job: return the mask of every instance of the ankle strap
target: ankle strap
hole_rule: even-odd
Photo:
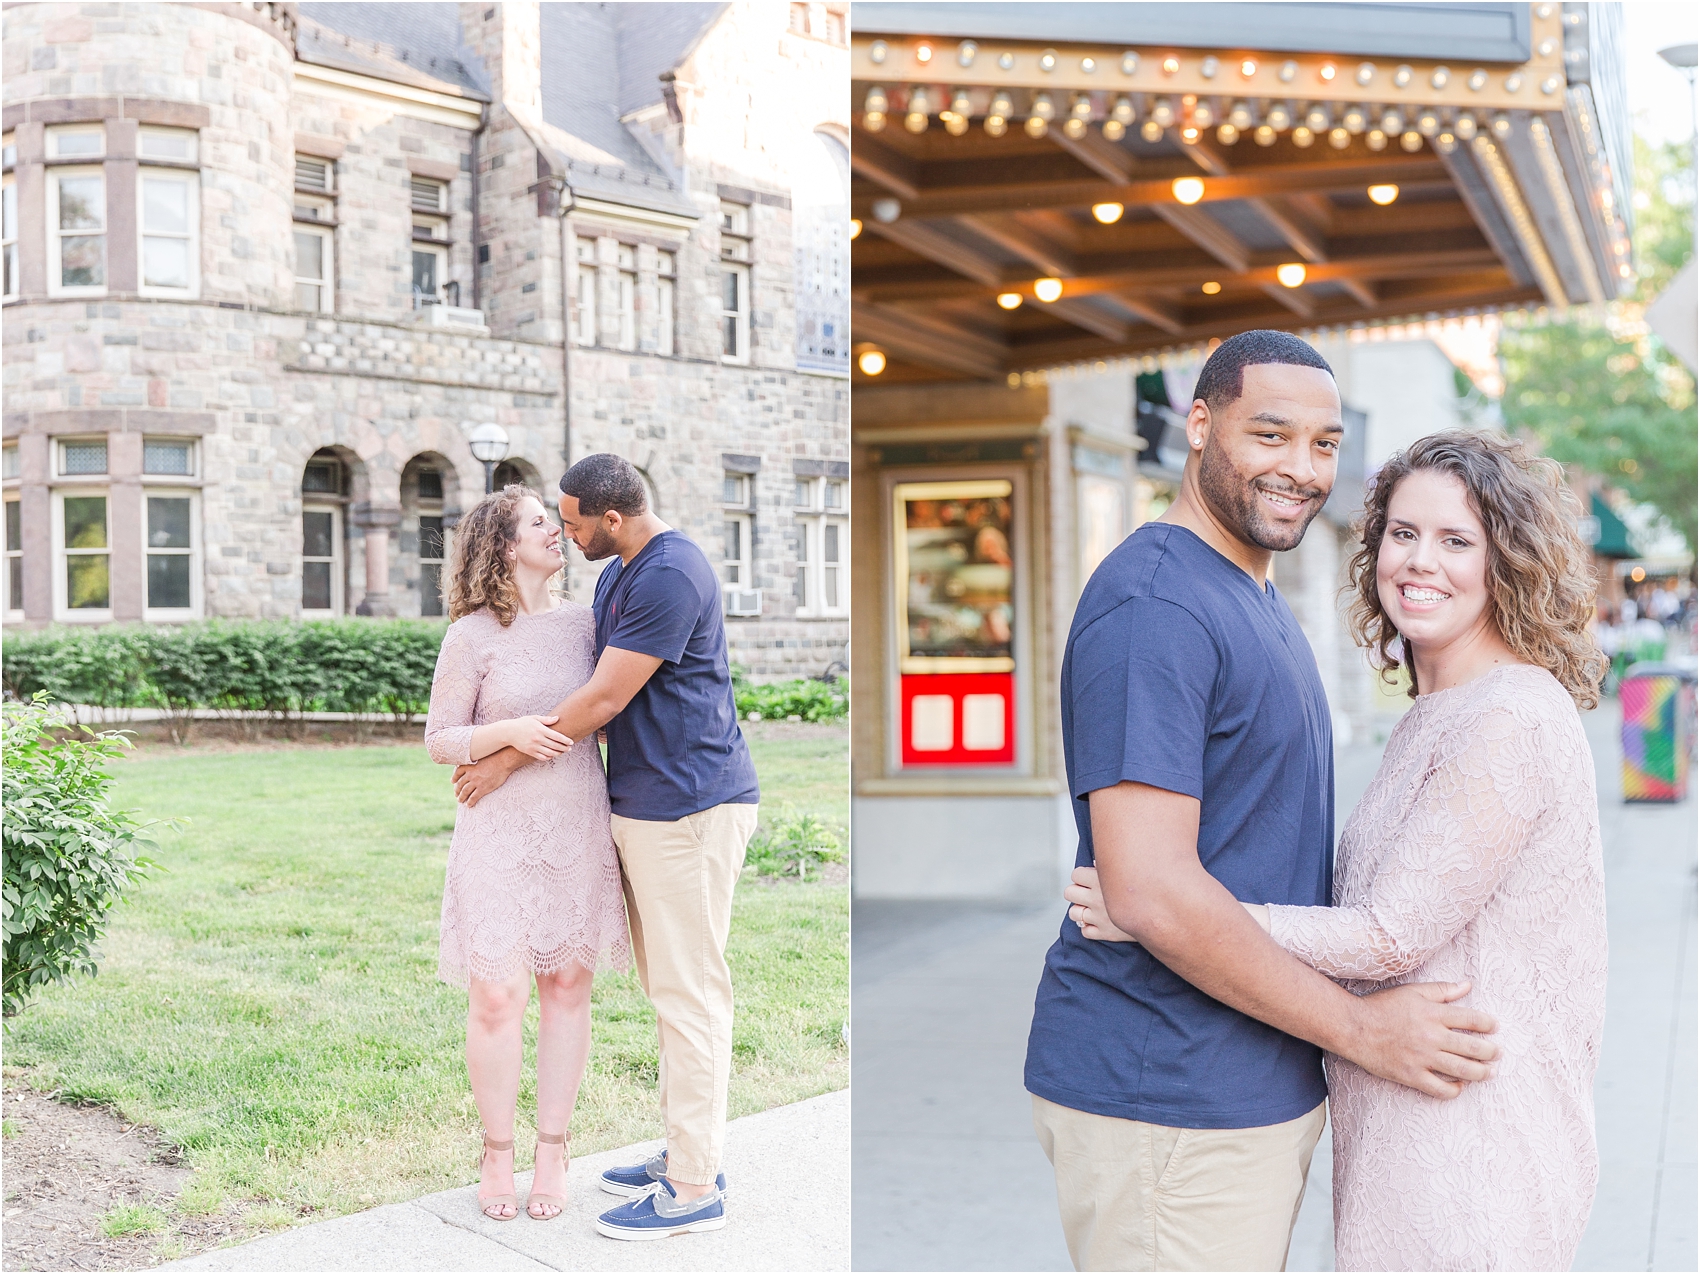
[[[551,1134],[540,1132],[536,1133],[536,1139],[539,1143],[548,1144],[563,1144],[570,1140],[570,1131],[559,1134]]]
[[[507,1151],[514,1149],[514,1142],[512,1138],[500,1141],[492,1139],[485,1133],[483,1140],[485,1148],[497,1151]]]

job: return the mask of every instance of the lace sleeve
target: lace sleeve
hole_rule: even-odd
[[[428,756],[438,764],[461,764],[469,762],[472,738],[475,728],[475,712],[484,672],[483,646],[462,622],[451,625],[444,637],[434,674],[425,737]]]
[[[1530,838],[1551,782],[1540,763],[1540,735],[1506,708],[1494,708],[1455,733],[1460,743],[1428,776],[1381,861],[1365,901],[1349,907],[1269,906],[1271,937],[1304,963],[1333,978],[1378,981],[1409,974],[1468,924],[1487,901]]]

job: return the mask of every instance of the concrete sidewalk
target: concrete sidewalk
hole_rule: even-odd
[[[494,1222],[480,1215],[473,1185],[290,1230],[160,1267],[169,1270],[270,1271],[512,1271],[535,1270],[757,1271],[836,1271],[849,1269],[849,1094],[841,1091],[737,1120],[728,1125],[724,1166],[729,1188],[725,1229],[663,1241],[625,1242],[603,1238],[592,1227],[596,1215],[622,1201],[598,1189],[597,1178],[606,1167],[641,1161],[660,1148],[657,1142],[573,1159],[570,1169],[568,1206],[562,1216],[538,1223],[523,1215],[510,1222]],[[523,1206],[532,1174],[518,1174],[517,1192]]]
[[[927,902],[859,902],[854,911],[852,1087],[856,1095],[853,1148],[856,1197],[852,1258],[857,1270],[1068,1270],[1070,1265],[1058,1222],[1052,1172],[1035,1139],[1021,1075],[1032,1002],[1044,956],[1063,919],[1060,898],[1025,906]],[[1610,702],[1583,718],[1596,759],[1605,855],[1611,963],[1604,1048],[1596,1089],[1596,1116],[1602,1165],[1598,1195],[1576,1269],[1694,1270],[1700,1262],[1696,1236],[1696,1051],[1695,1012],[1696,806],[1624,805],[1619,795],[1616,703]],[[1290,1270],[1333,1269],[1329,1144],[1326,1132],[1314,1162],[1288,1264]],[[1379,764],[1379,749],[1350,748],[1337,753],[1337,800],[1343,820]]]

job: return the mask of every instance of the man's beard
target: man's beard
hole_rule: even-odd
[[[1310,522],[1320,510],[1328,492],[1316,488],[1304,489],[1269,481],[1249,480],[1237,471],[1222,447],[1207,439],[1200,459],[1199,486],[1205,500],[1216,514],[1245,540],[1265,550],[1281,552],[1295,548],[1301,542]],[[1260,488],[1275,494],[1316,501],[1314,506],[1302,522],[1294,524],[1276,523],[1266,518],[1257,492]]]
[[[618,550],[613,537],[606,525],[598,524],[589,544],[581,547],[581,552],[587,561],[599,561],[616,554]]]

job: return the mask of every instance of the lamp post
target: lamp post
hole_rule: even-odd
[[[495,467],[509,454],[509,439],[505,429],[492,422],[486,422],[475,427],[469,435],[469,445],[474,458],[484,465],[486,484],[485,488],[486,494],[493,492]]]

